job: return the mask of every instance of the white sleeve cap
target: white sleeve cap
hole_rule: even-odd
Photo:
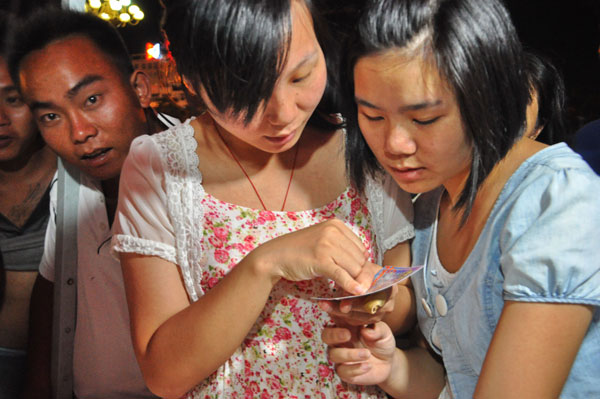
[[[174,230],[168,214],[164,164],[158,147],[150,136],[145,135],[137,138],[132,142],[130,151],[124,163],[120,177],[119,198],[113,229],[112,250],[116,252],[136,253],[143,255],[157,256],[175,264],[175,241]]]

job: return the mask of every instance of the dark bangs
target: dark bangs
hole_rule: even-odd
[[[270,97],[285,62],[291,38],[290,0],[264,0],[250,1],[228,0],[171,0],[166,3],[166,18],[163,26],[169,42],[169,47],[176,61],[179,72],[191,83],[197,94],[202,88],[220,113],[231,111],[237,116],[243,116],[247,124],[259,109]]]

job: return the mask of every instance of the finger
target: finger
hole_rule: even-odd
[[[347,314],[351,312],[353,310],[354,304],[358,302],[362,302],[361,300],[353,299],[344,299],[346,300],[341,300],[339,303],[339,312],[343,314]]]
[[[352,337],[351,333],[348,329],[344,328],[334,327],[328,327],[324,328],[321,334],[321,338],[326,344],[331,346],[344,344],[350,341]]]
[[[318,301],[318,305],[321,309],[322,310],[328,313],[332,313],[335,311],[334,302],[332,301]]]
[[[372,365],[367,362],[361,362],[359,363],[345,364],[340,364],[336,366],[336,371],[340,378],[345,381],[352,384],[364,384],[362,381],[364,376],[372,369]]]
[[[346,269],[334,263],[328,263],[319,267],[320,270],[318,274],[333,280],[337,285],[347,292],[355,295],[359,295],[364,293],[366,289],[360,284],[350,275]]]
[[[363,362],[370,358],[370,350],[363,348],[329,347],[329,358],[332,362],[337,364],[346,363],[356,363]]]
[[[368,289],[372,285],[375,274],[381,269],[381,266],[375,264],[367,261],[362,268],[360,272],[356,277],[357,282],[364,286]]]
[[[361,340],[366,346],[371,346],[378,341],[386,340],[394,337],[388,325],[384,322],[378,322],[366,327],[361,328],[360,332]]]

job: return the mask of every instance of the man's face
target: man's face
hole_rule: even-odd
[[[10,162],[15,160],[22,156],[31,149],[33,144],[39,140],[39,134],[31,113],[28,107],[23,101],[21,96],[9,75],[6,61],[0,57],[0,164]]]
[[[132,140],[136,137],[147,132],[146,120],[143,109],[134,89],[109,58],[90,40],[82,36],[72,36],[52,42],[42,49],[32,52],[23,59],[19,73],[22,91],[25,100],[30,106],[41,133],[48,146],[66,161],[93,177],[104,181],[118,176]]]

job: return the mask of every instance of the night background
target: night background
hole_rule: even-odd
[[[505,0],[524,46],[534,50],[551,59],[563,75],[567,91],[567,112],[569,119],[571,133],[587,122],[600,118],[600,0]],[[132,53],[143,53],[147,42],[160,42],[159,23],[162,9],[158,0],[134,0],[142,9],[146,16],[137,26],[130,26],[119,29]],[[322,0],[328,8],[330,17],[343,29],[345,25],[352,26],[345,11],[360,4],[362,0]],[[22,14],[26,13],[35,6],[50,3],[56,4],[60,0],[1,0],[2,8],[11,8]]]

